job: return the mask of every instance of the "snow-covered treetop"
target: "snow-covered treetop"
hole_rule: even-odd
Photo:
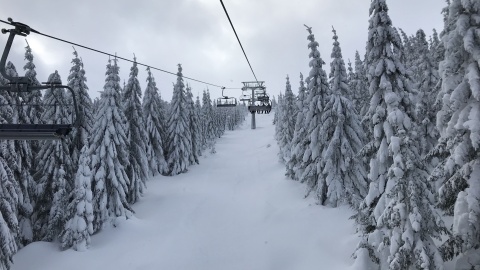
[[[331,67],[329,76],[332,90],[331,88],[332,93],[339,94],[346,97],[350,97],[351,94],[348,85],[348,74],[347,76],[344,60],[343,61],[340,45],[338,41],[338,37],[335,30],[332,26],[333,38],[334,42],[333,43],[333,49],[331,55],[332,61],[330,65]]]

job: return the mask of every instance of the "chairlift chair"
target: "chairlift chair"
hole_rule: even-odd
[[[72,123],[68,124],[18,124],[14,123],[0,124],[0,140],[46,140],[63,139],[70,133],[73,127],[77,127],[81,116],[79,113],[74,91],[68,86],[53,82],[45,83],[41,83],[44,85],[32,85],[32,84],[27,77],[15,77],[9,76],[6,72],[6,61],[14,39],[15,35],[26,36],[32,32],[37,32],[26,25],[18,22],[14,22],[10,17],[8,20],[15,28],[10,30],[2,29],[2,34],[10,33],[2,56],[0,62],[0,74],[9,81],[8,86],[0,86],[0,91],[17,92],[28,92],[36,90],[55,89],[68,89],[71,93],[75,116],[75,123],[73,120],[74,116],[72,114]]]
[[[222,87],[222,97],[218,98],[217,97],[217,101],[216,106],[219,107],[236,107],[237,105],[237,99],[233,97],[229,97],[224,95],[223,92],[225,88],[226,87]]]
[[[235,107],[237,106],[237,102],[236,98],[230,97],[224,97],[220,98],[217,98],[217,104],[216,102],[217,107]]]

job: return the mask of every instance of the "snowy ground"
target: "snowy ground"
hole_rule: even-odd
[[[351,256],[359,239],[354,234],[353,221],[348,219],[352,212],[347,208],[331,209],[316,205],[312,199],[303,199],[305,186],[285,178],[283,165],[278,162],[272,115],[257,115],[257,130],[250,130],[250,115],[241,130],[226,133],[218,142],[216,147],[217,153],[201,159],[201,165],[191,167],[188,173],[173,177],[157,177],[149,181],[147,193],[141,201],[133,206],[137,214],[132,219],[120,221],[116,228],[109,228],[94,236],[91,247],[87,252],[60,251],[56,243],[36,242],[22,249],[14,258],[15,262],[12,270],[83,270],[87,269],[140,270],[154,269],[171,270],[273,270],[348,269],[353,262]]]

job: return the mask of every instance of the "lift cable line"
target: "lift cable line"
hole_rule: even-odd
[[[117,58],[128,62],[135,63],[142,66],[148,67],[152,69],[156,70],[176,76],[177,74],[173,72],[168,71],[158,68],[145,64],[132,60],[112,54],[99,50],[86,46],[59,38],[49,35],[40,32],[25,25],[28,28],[29,32],[35,33],[52,39],[73,45],[102,54]],[[222,88],[223,86],[203,81],[189,77],[185,76],[182,77],[184,78],[201,83],[212,86]],[[14,26],[12,23],[5,21],[0,19],[0,22]],[[229,89],[234,89],[232,88],[226,88]]]
[[[258,80],[255,74],[248,58],[240,40],[235,29],[233,24],[231,20],[224,4],[222,0],[220,0],[220,2],[224,10],[227,17],[234,32],[238,42],[241,48],[246,59],[251,70],[256,81],[258,82]]]

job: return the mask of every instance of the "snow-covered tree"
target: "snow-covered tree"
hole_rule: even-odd
[[[18,210],[18,218],[19,230],[16,238],[17,244],[20,248],[28,244],[33,241],[33,234],[31,222],[31,217],[33,210],[32,201],[35,188],[35,183],[32,176],[32,162],[33,156],[31,150],[31,146],[29,142],[24,140],[17,140],[13,141],[3,141],[4,146],[2,148],[3,156],[9,167],[13,172],[16,180],[22,192],[20,199]],[[2,100],[1,103],[12,105],[10,106],[1,106],[0,117],[7,123],[28,123],[19,93],[4,91],[1,96]],[[6,65],[6,73],[12,77],[19,77],[14,65],[10,61]],[[0,85],[5,85],[8,81],[0,75]]]
[[[476,1],[470,1],[452,0],[448,8],[446,26],[442,36],[442,41],[445,48],[445,60],[440,63],[440,72],[442,80],[442,86],[439,96],[442,101],[442,108],[437,115],[437,126],[441,135],[439,143],[434,150],[442,160],[432,174],[432,180],[438,181],[443,184],[439,191],[439,204],[441,208],[454,215],[452,235],[442,248],[446,259],[459,255],[456,262],[455,269],[476,269],[480,264],[480,228],[479,224],[480,214],[480,160],[479,155],[480,139],[480,39],[477,34],[480,30],[480,21],[476,19],[480,16],[480,4]]]
[[[21,242],[18,238],[20,232],[18,216],[19,216],[18,210],[21,208],[23,195],[14,173],[12,166],[12,162],[18,159],[13,147],[13,142],[4,140],[0,142],[0,240],[0,269],[9,269],[13,262],[13,256],[17,250],[17,242]],[[0,102],[6,106],[1,106],[0,111],[0,124],[12,123],[15,112],[12,106],[13,96],[6,91],[0,91]],[[0,87],[5,85],[9,82],[0,75]],[[16,71],[10,61],[7,65],[7,74],[9,70],[8,64],[10,64],[10,71]],[[11,73],[8,75],[16,75]]]
[[[189,158],[191,154],[191,136],[189,124],[189,116],[188,107],[185,91],[185,86],[183,82],[182,68],[180,64],[178,65],[177,82],[174,87],[170,110],[170,113],[167,126],[168,130],[167,137],[168,135],[167,150],[167,158],[169,170],[169,175],[175,175],[186,172],[190,163]]]
[[[20,188],[17,184],[12,171],[3,157],[1,152],[0,155],[0,240],[0,269],[5,270],[9,269],[13,262],[13,256],[17,250],[16,238],[19,230],[17,216],[17,211],[21,198],[21,192]],[[1,142],[0,144],[4,144],[6,142]]]
[[[148,175],[148,161],[146,157],[147,134],[145,130],[145,126],[142,106],[141,101],[141,91],[140,84],[137,77],[138,73],[136,58],[133,58],[136,60],[130,70],[130,76],[127,84],[124,88],[123,95],[123,107],[126,119],[128,146],[128,153],[129,161],[126,170],[127,175],[129,178],[129,187],[127,197],[128,202],[131,204],[135,203],[143,193]]]
[[[363,130],[359,116],[356,111],[350,98],[350,90],[348,84],[347,75],[336,30],[333,30],[334,36],[331,67],[329,76],[332,94],[329,96],[321,118],[322,125],[318,135],[324,142],[321,152],[321,179],[325,181],[325,187],[319,185],[316,194],[320,204],[335,207],[344,203],[348,203],[354,207],[358,208],[359,203],[364,197],[368,188],[367,180],[367,173],[364,164],[357,158],[357,154],[363,146],[364,139]]]
[[[281,113],[281,121],[277,125],[281,126],[280,130],[280,135],[278,139],[280,148],[280,156],[282,163],[288,161],[291,154],[291,143],[294,135],[295,127],[295,123],[297,115],[297,108],[294,95],[291,88],[289,78],[287,75],[286,82],[286,86]]]
[[[187,85],[186,92],[186,98],[188,105],[187,104],[188,110],[189,126],[191,137],[191,148],[192,150],[189,157],[190,165],[199,164],[199,156],[201,152],[201,145],[200,132],[201,132],[200,128],[198,115],[195,109],[195,103],[193,99],[193,95],[191,91],[191,87]]]
[[[198,123],[198,147],[197,152],[198,150],[198,156],[201,156],[202,154],[203,145],[205,133],[204,135],[203,130],[202,124],[203,126],[202,119],[202,106],[200,101],[200,97],[197,95],[195,102],[194,108],[194,112],[196,116]]]
[[[370,170],[369,174],[370,186],[368,193],[360,207],[359,213],[356,217],[364,236],[355,254],[356,261],[360,264],[358,269],[443,269],[443,261],[433,239],[438,238],[445,229],[441,220],[433,206],[434,200],[433,191],[427,179],[427,173],[419,155],[418,145],[412,123],[414,107],[411,98],[414,93],[410,85],[402,59],[401,40],[392,25],[385,0],[372,0],[370,10],[369,31],[366,49],[368,77],[371,99],[367,117],[370,121],[369,128],[375,138],[365,146],[370,157]]]
[[[42,104],[42,92],[39,90],[35,90],[24,93],[20,93],[20,95],[25,104],[29,104],[31,105],[22,107],[24,111],[22,113],[26,119],[24,119],[26,124],[42,124],[43,122],[41,117],[43,113],[44,108],[37,105],[38,104]],[[28,78],[30,85],[35,86],[41,85],[40,84],[36,77],[37,74],[35,69],[35,65],[33,62],[34,57],[33,56],[32,51],[28,43],[27,43],[25,55],[27,62],[24,66],[25,74],[24,76]],[[39,152],[42,143],[38,141],[29,142],[33,156],[37,156]],[[32,159],[32,169],[35,170],[38,159]]]
[[[431,150],[438,140],[439,135],[435,125],[436,123],[436,113],[438,110],[434,105],[437,94],[435,86],[437,85],[439,76],[431,55],[424,31],[420,29],[417,31],[415,41],[413,45],[418,56],[414,62],[417,72],[415,79],[415,88],[418,92],[416,107],[416,120],[418,136],[420,143],[420,153],[423,158],[426,154]]]
[[[64,249],[72,247],[78,251],[83,251],[87,249],[90,243],[90,237],[93,233],[93,218],[94,220],[92,201],[93,196],[91,186],[92,177],[90,165],[91,160],[88,151],[89,146],[87,141],[86,141],[80,153],[77,173],[75,177],[75,185],[70,195],[70,201],[67,207],[67,211],[68,219],[62,233],[61,244]]]
[[[213,121],[214,115],[212,103],[210,98],[209,89],[203,91],[202,102],[202,111],[200,120],[202,133],[202,150],[213,147],[215,140],[214,125]]]
[[[274,122],[276,123],[275,130],[275,138],[280,147],[280,139],[282,131],[282,123],[284,99],[283,94],[281,91],[278,97],[278,101],[277,105],[275,109]],[[284,153],[280,152],[280,161],[283,161],[283,154]],[[279,150],[282,151],[282,148]]]
[[[300,85],[296,103],[297,107],[297,117],[295,123],[295,128],[293,138],[291,142],[291,152],[289,158],[286,163],[286,175],[292,179],[299,180],[300,175],[299,167],[303,159],[303,155],[305,151],[307,144],[307,135],[305,119],[308,109],[308,91],[304,84],[303,75],[304,74],[300,73]]]
[[[74,56],[71,62],[74,65],[71,67],[67,85],[72,88],[75,94],[79,114],[79,118],[75,117],[73,118],[78,124],[78,129],[76,126],[72,131],[72,142],[70,146],[71,155],[74,165],[75,171],[77,168],[79,155],[84,143],[88,140],[91,132],[92,132],[93,120],[93,104],[88,92],[89,88],[86,84],[87,78],[86,79],[82,60],[78,57],[78,53],[74,50],[73,54]],[[74,111],[70,112],[74,114]]]
[[[368,111],[370,98],[368,90],[368,84],[367,75],[365,70],[363,61],[361,59],[358,51],[356,51],[355,56],[355,72],[354,77],[350,84],[352,95],[353,95],[352,100],[354,104],[356,110],[361,117],[365,116],[367,111]]]
[[[326,104],[327,98],[330,93],[329,85],[326,74],[323,68],[324,63],[317,48],[319,45],[315,39],[310,27],[306,27],[309,33],[308,40],[310,41],[308,46],[311,50],[309,56],[311,59],[309,65],[311,69],[306,81],[309,94],[308,97],[308,110],[305,116],[306,132],[307,136],[306,140],[307,146],[303,155],[303,159],[299,167],[299,172],[301,172],[300,181],[307,183],[307,195],[312,191],[317,190],[317,194],[326,194],[327,187],[324,179],[321,175],[320,163],[322,158],[320,150],[325,142],[321,137],[322,115]],[[318,198],[321,202],[325,198]],[[298,154],[298,149],[295,150]]]
[[[92,157],[91,166],[92,172],[93,210],[94,216],[93,227],[94,233],[100,231],[106,222],[113,221],[118,217],[128,217],[132,210],[127,200],[128,186],[130,184],[126,169],[129,164],[129,142],[127,136],[127,128],[124,123],[126,118],[122,110],[120,88],[119,68],[117,64],[117,59],[109,60],[107,67],[105,85],[99,103],[95,118],[89,153]]]
[[[45,241],[52,241],[58,237],[63,228],[66,221],[65,207],[68,200],[68,194],[71,189],[72,185],[74,173],[73,163],[70,156],[69,145],[71,142],[69,138],[59,140],[48,140],[42,145],[37,157],[37,165],[34,177],[37,183],[36,192],[36,202],[32,219],[34,223],[34,233],[35,239]],[[68,109],[65,105],[68,101],[65,91],[62,89],[48,89],[45,93],[43,104],[46,106],[41,118],[48,124],[65,124],[71,121]],[[57,82],[61,83],[60,75],[56,71],[48,77],[48,82]]]
[[[148,164],[152,175],[163,174],[168,173],[167,164],[165,158],[165,151],[164,153],[165,145],[165,117],[155,80],[149,68],[147,68],[148,75],[147,78],[147,86],[143,100],[143,111],[147,136],[147,144],[146,144]]]

